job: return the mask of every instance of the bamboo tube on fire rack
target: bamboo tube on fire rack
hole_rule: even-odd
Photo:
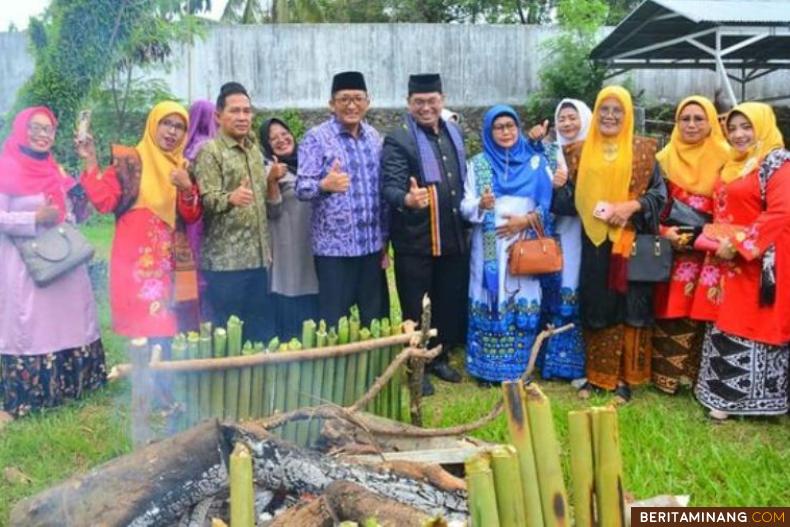
[[[276,379],[277,365],[270,364],[268,365],[263,365],[262,407],[262,416],[267,417],[273,415],[274,411],[274,403],[276,387]],[[277,351],[277,346],[273,346],[271,341],[263,350],[264,353],[273,353]]]
[[[526,513],[524,508],[523,491],[519,469],[518,455],[516,449],[511,445],[498,445],[490,451],[491,465],[493,472],[498,514],[501,527],[523,527],[526,523]]]
[[[190,372],[186,374],[187,378],[187,407],[188,425],[191,426],[199,422],[200,416],[200,393],[199,395],[201,373]],[[200,335],[196,332],[189,332],[187,335],[187,354],[189,359],[195,359],[200,358]]]
[[[282,363],[280,364],[275,364],[270,374],[267,374],[267,380],[271,376],[272,382],[267,390],[271,390],[272,398],[272,407],[268,415],[273,415],[277,413],[283,413],[285,410],[285,393],[288,363]],[[278,337],[274,337],[269,343],[267,348],[270,353],[278,353],[282,351],[287,351],[287,346],[280,342]],[[273,432],[282,438],[282,426]]]
[[[368,385],[369,349],[356,354],[357,358],[357,365],[356,380],[354,383],[354,390],[353,401],[359,400],[366,393]],[[367,328],[361,328],[359,340],[361,342],[371,340],[371,331]]]
[[[572,411],[568,413],[568,434],[570,450],[570,461],[574,511],[574,526],[579,527],[591,527],[595,526],[594,501],[594,476],[591,421],[590,412],[586,411]]]
[[[382,356],[383,348],[376,347],[368,352],[368,359],[367,378],[365,386],[366,391],[370,388],[382,372]],[[370,325],[370,338],[374,340],[381,338],[381,320],[373,319]],[[368,412],[372,412],[377,414],[377,404],[381,394],[379,393],[366,407]]]
[[[390,400],[394,376],[382,390],[376,398],[375,414],[391,418],[393,417],[390,409]],[[381,350],[380,357],[381,374],[389,365],[391,361],[390,356],[393,347],[386,347]],[[392,327],[388,318],[381,319],[381,336],[384,338],[391,336],[392,332]]]
[[[597,407],[591,409],[594,465],[595,473],[595,490],[598,519],[598,526],[603,527],[621,527],[625,525],[625,509],[622,476],[622,464],[620,456],[619,437],[616,409],[610,407],[602,408]]]
[[[302,407],[308,407],[315,404],[313,396],[314,384],[317,380],[315,377],[316,362],[321,362],[312,359],[308,359],[298,362],[300,370],[300,380],[298,404],[297,408]],[[310,350],[315,348],[316,334],[317,324],[312,320],[307,320],[303,322],[301,348],[303,349]],[[301,421],[295,423],[296,435],[296,444],[303,446],[307,445],[309,430],[309,421]]]
[[[332,402],[339,405],[344,406],[347,363],[348,361],[346,356],[341,356],[336,359],[336,368],[333,392]],[[348,344],[350,340],[350,326],[348,318],[344,316],[340,318],[338,322],[337,341],[338,345]]]
[[[187,376],[181,372],[174,375],[174,401],[178,408],[175,420],[175,426],[176,430],[183,430],[187,428],[187,416],[186,412],[187,392]],[[186,337],[180,333],[174,336],[171,346],[171,356],[174,361],[186,359],[187,351]]]
[[[240,375],[239,369],[233,368],[225,370],[225,385],[224,408],[223,414],[226,419],[234,421],[238,420],[238,407],[239,397]],[[242,333],[243,323],[236,315],[231,315],[227,323],[227,333],[228,337],[227,356],[229,357],[240,356],[242,349]]]
[[[295,410],[299,407],[299,397],[301,370],[299,361],[290,361],[287,366],[287,370],[285,410],[287,412]],[[287,423],[283,426],[283,438],[288,441],[295,443],[297,439],[297,434],[296,423],[291,421]],[[301,344],[298,339],[294,338],[287,345],[287,351],[296,351],[301,349]]]
[[[356,400],[356,389],[358,362],[359,353],[347,356],[346,369],[345,387],[343,399],[343,406],[351,406]],[[349,319],[349,343],[359,342],[361,324],[356,306],[352,306],[351,313]]]
[[[261,418],[265,416],[264,411],[264,391],[265,365],[259,365],[252,368],[252,385],[251,390],[250,413],[252,418]],[[265,349],[262,342],[255,342],[253,346],[253,354],[265,353]]]
[[[470,522],[472,527],[500,527],[500,522],[497,506],[497,499],[495,490],[493,473],[490,467],[489,456],[487,452],[473,455],[465,461],[465,477],[467,484]]]
[[[526,527],[543,527],[544,523],[539,489],[536,483],[538,479],[532,440],[529,428],[528,417],[522,381],[504,381],[502,385],[509,432],[510,432],[511,442],[517,450],[521,477],[525,512],[526,512]]]
[[[238,413],[238,420],[248,420],[251,416],[251,399],[253,376],[252,367],[248,366],[240,369],[239,380]],[[251,342],[246,341],[241,351],[241,355],[246,356],[254,354],[254,350]]]
[[[211,416],[211,378],[212,374],[209,372],[202,372],[199,377],[199,419],[203,420]],[[200,326],[199,357],[203,359],[207,359],[212,358],[212,324],[209,322],[203,322]]]
[[[330,358],[321,360],[322,365],[320,369],[321,377],[320,391],[317,393],[318,399],[315,404],[324,404],[331,400],[331,395],[335,369],[334,366],[335,360]],[[321,348],[326,347],[329,342],[329,335],[325,320],[320,320],[316,334],[316,347]],[[322,426],[320,419],[312,419],[310,425],[309,440],[311,444],[319,438]],[[315,375],[318,376],[318,371]]]
[[[255,522],[253,474],[252,459],[249,449],[241,443],[236,443],[233,451],[230,456],[229,470],[230,492],[230,527],[255,527]]]
[[[390,419],[405,421],[409,418],[404,418],[404,415],[408,416],[408,404],[403,405],[403,381],[405,374],[405,366],[402,366],[399,370],[393,377],[390,383],[389,393]],[[393,336],[403,334],[403,329],[402,319],[400,313],[394,313],[391,318],[391,333]],[[403,345],[395,345],[390,347],[387,364],[390,364],[394,359],[403,349]]]
[[[524,388],[529,423],[538,478],[544,522],[545,527],[563,527],[569,524],[567,498],[560,457],[560,448],[556,437],[550,402],[537,384],[531,383]]]
[[[222,418],[224,413],[224,398],[225,372],[221,370],[211,371],[211,405],[210,412],[212,417]],[[226,356],[227,352],[227,330],[218,326],[213,332],[214,339],[213,354],[214,358],[221,358]]]

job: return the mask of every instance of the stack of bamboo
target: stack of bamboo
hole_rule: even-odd
[[[350,406],[367,391],[402,349],[402,344],[376,347],[376,339],[403,334],[402,324],[398,318],[373,320],[369,328],[362,327],[358,312],[352,309],[350,316],[341,318],[336,327],[327,327],[326,322],[304,321],[301,341],[295,338],[285,343],[274,337],[268,344],[243,342],[243,322],[233,315],[225,328],[212,328],[210,323],[201,324],[200,331],[177,335],[172,342],[172,361],[208,359],[299,351],[309,351],[367,341],[371,344],[353,353],[344,353],[312,359],[303,353],[295,360],[266,362],[251,366],[206,369],[202,371],[178,371],[173,373],[174,397],[180,409],[175,428],[181,430],[210,417],[218,417],[229,420],[255,419],[329,402],[344,406]],[[402,370],[366,408],[372,413],[394,419],[408,418],[408,403],[402,399],[407,396]],[[321,433],[318,419],[284,425],[279,432],[283,437],[300,445],[310,445]]]
[[[549,401],[537,384],[524,385],[521,381],[503,382],[504,399],[512,445],[503,445],[471,457],[465,464],[472,526],[499,527],[542,527],[570,525],[568,502],[560,457],[560,448],[557,440]],[[621,527],[625,525],[622,478],[616,411],[612,408],[593,408],[588,410],[569,412],[569,435],[575,526]]]

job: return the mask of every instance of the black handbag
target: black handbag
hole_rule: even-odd
[[[628,261],[628,280],[639,282],[667,282],[670,277],[673,259],[673,250],[670,241],[658,234],[658,215],[656,210],[649,211],[654,222],[653,232],[648,234],[636,234]]]
[[[701,229],[704,225],[712,222],[712,215],[701,212],[687,204],[677,199],[673,199],[667,213],[662,219],[662,223],[668,226],[687,227],[697,229]]]

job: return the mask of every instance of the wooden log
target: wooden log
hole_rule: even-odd
[[[526,513],[524,508],[523,491],[519,469],[518,455],[516,449],[511,445],[499,445],[491,450],[491,465],[493,472],[498,514],[501,527],[523,527],[526,523]]]
[[[224,382],[225,376],[223,370],[211,371],[211,407],[210,412],[212,417],[222,418],[224,413]],[[214,338],[213,355],[216,360],[226,356],[227,352],[227,331],[223,328],[219,327],[214,329],[213,334]]]
[[[594,477],[591,424],[589,411],[571,411],[568,415],[568,434],[570,455],[571,478],[573,493],[574,517],[574,526],[579,527],[591,527],[595,526],[594,499]]]
[[[131,358],[133,367],[132,372],[131,421],[132,429],[131,434],[133,447],[138,448],[146,444],[153,436],[149,421],[151,410],[152,378],[148,368],[149,360],[149,351],[147,338],[135,338],[130,341],[128,352]]]
[[[230,491],[230,527],[255,527],[254,492],[252,462],[249,450],[244,444],[238,442],[230,456],[229,467]]]
[[[622,464],[620,455],[619,436],[616,410],[610,407],[602,408],[592,408],[593,451],[595,472],[595,487],[598,521],[599,527],[622,527],[626,525],[624,496],[622,476]]]
[[[570,523],[568,517],[567,494],[565,487],[560,456],[560,448],[556,436],[550,402],[537,384],[533,383],[525,386],[526,403],[538,478],[538,484],[540,491],[544,523],[545,527],[564,527]]]
[[[217,422],[210,419],[191,429],[121,457],[116,458],[85,473],[74,477],[17,504],[12,511],[10,524],[14,526],[80,527],[90,525],[120,526],[125,525],[173,525],[193,505],[218,493],[227,486],[227,474],[223,458],[228,452]]]
[[[490,458],[486,452],[472,456],[464,463],[468,493],[470,521],[471,527],[500,527],[493,474],[490,467]]]
[[[506,413],[511,442],[518,452],[519,464],[524,495],[524,506],[527,517],[526,527],[543,527],[544,524],[540,494],[537,484],[538,478],[535,458],[529,426],[528,417],[522,381],[504,381],[502,385]]]

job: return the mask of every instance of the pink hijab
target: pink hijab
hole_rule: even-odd
[[[57,121],[53,113],[47,107],[39,106],[25,109],[18,113],[14,120],[11,133],[4,143],[0,159],[0,193],[13,196],[22,196],[44,194],[50,204],[60,210],[60,222],[66,215],[66,193],[77,184],[73,179],[67,176],[55,161],[51,153],[47,153],[45,158],[38,159],[23,151],[23,147],[28,147],[28,125],[32,117],[37,114],[44,114],[51,120],[53,127],[57,128]]]

